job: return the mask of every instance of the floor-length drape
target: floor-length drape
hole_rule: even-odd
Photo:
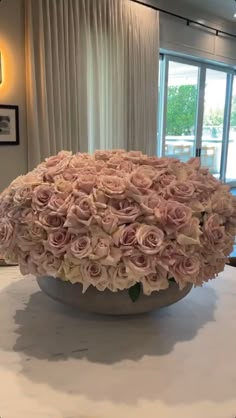
[[[158,24],[158,12],[128,0],[26,0],[26,70],[29,167],[34,166],[45,157],[62,149],[85,152],[101,148],[116,148],[139,149],[150,154],[156,151],[157,114],[158,52],[159,43]]]

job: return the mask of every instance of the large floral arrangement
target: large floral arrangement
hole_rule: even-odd
[[[201,168],[198,159],[192,159],[187,163],[182,163],[176,159],[149,157],[140,152],[132,151],[115,150],[113,151],[97,151],[92,155],[80,153],[74,155],[65,151],[47,159],[31,172],[14,180],[2,194],[0,200],[0,253],[7,261],[19,263],[22,274],[32,273],[37,276],[49,275],[74,283],[81,282],[84,292],[91,285],[102,291],[107,288],[112,291],[116,291],[131,288],[138,283],[143,286],[143,292],[148,295],[152,292],[168,288],[170,279],[175,280],[182,289],[189,282],[197,286],[214,277],[223,270],[228,256],[231,252],[236,231],[236,199],[229,193],[228,188],[213,177],[206,168]]]

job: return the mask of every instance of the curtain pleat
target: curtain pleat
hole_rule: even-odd
[[[137,3],[125,0],[26,0],[26,58],[28,139],[29,137],[28,156],[29,168],[33,167],[44,158],[63,149],[68,149],[74,152],[92,152],[96,149],[126,148],[140,150],[150,154],[156,153],[157,120],[157,102],[159,49],[159,13]]]

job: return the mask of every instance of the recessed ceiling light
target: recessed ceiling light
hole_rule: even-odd
[[[234,18],[236,18],[236,12],[234,15]]]

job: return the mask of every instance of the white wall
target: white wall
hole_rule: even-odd
[[[217,36],[211,32],[192,25],[187,26],[185,22],[160,12],[160,46],[161,48],[183,53],[194,56],[217,61],[236,67],[236,39],[221,35]],[[193,7],[180,0],[146,0],[145,2],[156,6],[166,10],[206,24],[231,33],[236,33],[236,29],[235,24],[212,15],[198,8]]]
[[[27,147],[25,101],[25,64],[24,57],[25,53],[24,48],[24,0],[2,0],[0,3],[0,49],[2,53],[4,69],[4,78],[3,83],[0,87],[0,104],[11,104],[19,106],[20,140],[20,145],[16,146],[0,146],[0,191],[8,185],[13,178],[27,171]]]

